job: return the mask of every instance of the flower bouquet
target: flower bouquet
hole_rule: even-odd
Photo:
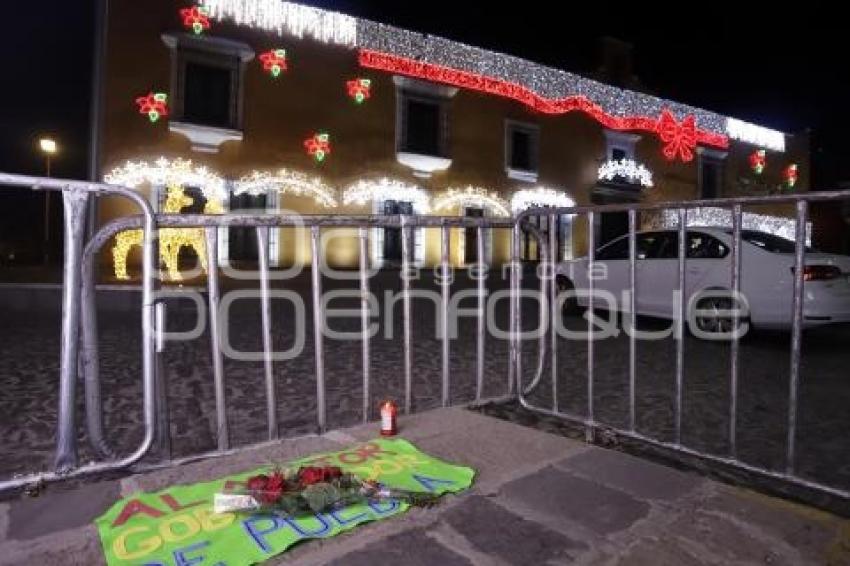
[[[276,470],[271,473],[251,477],[245,483],[245,488],[214,494],[214,513],[273,511],[283,512],[292,517],[327,512],[358,503],[377,503],[389,500],[402,501],[414,506],[427,507],[436,503],[438,496],[434,494],[414,492],[389,488],[377,482],[363,480],[337,467],[305,467],[287,470]]]

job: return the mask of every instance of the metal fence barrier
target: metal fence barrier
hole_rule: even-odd
[[[166,465],[233,452],[230,445],[224,367],[220,343],[218,250],[217,229],[235,227],[255,228],[259,252],[259,279],[268,443],[279,438],[272,353],[271,295],[268,256],[270,228],[308,228],[313,259],[311,269],[317,413],[315,422],[320,433],[327,430],[321,258],[321,232],[323,228],[357,228],[358,234],[362,351],[363,421],[370,421],[371,354],[369,328],[369,229],[393,228],[402,230],[402,264],[404,412],[412,412],[412,297],[408,273],[411,266],[413,229],[423,228],[440,229],[441,301],[441,404],[449,405],[451,347],[448,328],[450,297],[449,259],[450,229],[476,229],[478,260],[484,259],[484,230],[505,229],[511,232],[511,279],[509,363],[505,398],[516,398],[529,410],[584,424],[589,440],[600,427],[651,444],[818,490],[843,498],[850,498],[849,492],[801,478],[795,474],[797,413],[800,379],[806,229],[809,202],[850,200],[850,192],[642,204],[535,209],[510,220],[462,217],[412,216],[306,216],[237,214],[213,215],[155,215],[147,201],[133,190],[101,184],[0,174],[0,185],[62,191],[65,207],[65,242],[59,399],[55,470],[0,481],[0,491],[24,487],[31,484],[134,467],[157,445],[165,455]],[[629,427],[622,429],[598,422],[594,405],[594,320],[588,319],[587,407],[584,415],[570,414],[559,407],[558,386],[564,375],[557,365],[558,338],[554,322],[558,316],[558,287],[554,276],[556,237],[553,229],[545,233],[528,220],[534,216],[548,217],[551,227],[560,215],[588,215],[588,269],[593,272],[596,216],[610,212],[627,212],[629,223],[629,295],[635,298],[637,214],[644,211],[679,210],[678,286],[685,291],[687,210],[708,206],[732,209],[731,291],[740,291],[742,206],[788,203],[796,205],[796,241],[786,469],[774,471],[743,463],[737,455],[738,373],[739,340],[736,334],[731,345],[729,420],[730,454],[711,454],[682,445],[682,400],[685,355],[684,332],[685,292],[680,293],[676,363],[675,441],[667,442],[644,435],[636,430],[636,341],[632,332],[629,341]],[[216,412],[217,451],[171,461],[166,384],[163,371],[157,369],[164,328],[164,312],[157,302],[157,233],[160,228],[203,228],[206,236],[208,309]],[[119,232],[131,229],[143,229],[142,292],[142,366],[144,441],[129,455],[121,458],[104,433],[100,385],[95,294],[97,252]],[[526,233],[536,240],[542,264],[549,267],[539,283],[548,326],[536,341],[536,361],[528,386],[523,378],[521,238]],[[85,241],[86,212],[91,196],[119,195],[137,204],[142,215],[113,220]],[[482,403],[485,387],[486,281],[477,278],[477,306],[475,399]],[[101,462],[79,466],[77,459],[75,402],[78,371],[84,379],[87,435]],[[552,407],[535,407],[527,397],[541,384],[547,361],[551,371]],[[594,281],[589,277],[589,309],[594,309]],[[628,314],[634,329],[637,315],[633,304]]]
[[[584,425],[589,442],[599,430],[611,431],[619,435],[687,455],[718,463],[824,493],[846,500],[850,499],[849,491],[800,477],[796,472],[798,413],[803,318],[807,223],[810,203],[817,202],[850,200],[850,190],[779,196],[597,206],[579,206],[567,208],[529,210],[516,217],[515,232],[521,226],[535,234],[539,242],[542,261],[550,266],[548,281],[541,281],[541,289],[546,288],[553,319],[557,316],[558,290],[554,273],[554,238],[550,230],[549,242],[527,222],[532,216],[586,215],[588,230],[588,311],[592,313],[594,308],[595,226],[598,215],[606,213],[628,213],[629,283],[630,307],[626,313],[633,329],[636,324],[636,254],[637,215],[642,212],[678,210],[678,303],[674,416],[674,442],[669,442],[643,434],[636,428],[636,340],[634,331],[629,333],[628,429],[600,422],[594,404],[595,366],[593,317],[587,316],[587,407],[584,415],[567,412],[559,407],[558,382],[561,378],[557,365],[557,332],[554,324],[549,327],[550,341],[548,351],[541,343],[537,367],[528,386],[522,386],[523,374],[518,364],[515,372],[519,379],[518,398],[522,406],[532,411]],[[791,203],[796,209],[796,234],[794,264],[793,300],[785,466],[782,471],[772,470],[743,462],[738,455],[738,415],[740,335],[732,332],[731,351],[728,437],[730,449],[728,454],[712,454],[682,444],[683,388],[685,372],[685,340],[684,325],[686,309],[687,221],[688,211],[702,207],[723,208],[732,210],[730,291],[737,294],[741,291],[742,210],[744,206],[770,205]],[[553,394],[551,407],[536,406],[527,398],[542,382],[547,356],[551,370]],[[738,325],[738,309],[733,309],[733,329]],[[520,251],[515,246],[513,260],[518,261]],[[521,323],[517,317],[515,328]]]
[[[404,413],[412,412],[412,301],[409,274],[411,266],[413,230],[423,227],[441,230],[441,270],[442,406],[448,406],[451,376],[448,319],[450,300],[449,255],[450,229],[463,228],[478,230],[478,258],[484,258],[484,229],[514,229],[513,221],[505,219],[423,216],[303,216],[256,214],[192,215],[155,215],[145,199],[132,190],[101,184],[55,180],[0,174],[0,185],[62,191],[65,202],[65,259],[63,275],[63,312],[59,418],[57,423],[56,470],[0,481],[0,492],[33,484],[136,466],[155,445],[165,455],[166,465],[232,453],[228,423],[224,367],[220,339],[222,330],[218,312],[221,297],[218,267],[218,228],[254,227],[258,243],[263,355],[267,414],[267,442],[278,439],[277,405],[273,372],[271,302],[268,254],[270,228],[304,228],[310,230],[312,257],[311,268],[317,412],[317,431],[326,432],[327,422],[321,264],[321,229],[326,228],[358,228],[362,335],[363,422],[370,421],[371,358],[369,328],[369,228],[394,228],[402,230],[401,278],[403,310]],[[170,461],[170,438],[165,377],[159,362],[165,314],[158,299],[155,284],[158,264],[155,260],[157,230],[171,228],[203,228],[206,236],[208,309],[216,413],[217,451]],[[119,450],[111,444],[104,433],[100,381],[96,305],[96,261],[99,250],[119,232],[140,228],[144,230],[142,274],[143,290],[142,321],[145,436],[142,445],[128,457],[118,457]],[[86,243],[84,229],[88,196],[122,195],[138,203],[144,215],[120,218],[106,224]],[[78,467],[75,405],[78,370],[82,375],[85,390],[86,428],[89,441],[102,462]],[[478,278],[476,402],[484,402],[486,288],[483,276]],[[508,393],[514,379],[513,362],[508,365]],[[512,361],[516,355],[516,344],[511,343]]]

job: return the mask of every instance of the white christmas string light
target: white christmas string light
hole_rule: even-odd
[[[790,218],[743,212],[742,217],[742,229],[760,231],[793,241],[795,240],[796,228],[796,222],[794,218]],[[712,207],[695,208],[687,211],[687,223],[689,227],[707,227],[732,228],[732,212],[727,209]],[[665,210],[659,215],[650,216],[649,221],[643,224],[645,229],[671,229],[678,228],[679,220],[678,212],[674,210]],[[807,226],[807,233],[806,237],[807,245],[811,245],[812,235],[812,225],[810,221]]]
[[[178,158],[172,161],[162,157],[152,165],[144,161],[135,162],[129,161],[123,166],[115,169],[104,177],[105,183],[133,188],[137,188],[146,183],[156,186],[169,186],[198,187],[207,200],[225,201],[228,196],[223,178],[204,167],[194,167],[192,161]]]
[[[494,216],[503,217],[511,217],[510,204],[496,193],[483,188],[470,186],[464,189],[449,188],[443,193],[434,198],[433,209],[436,211],[442,211],[461,206],[471,206],[483,208],[489,210]]]
[[[282,169],[274,173],[255,171],[235,184],[234,195],[250,194],[255,196],[265,194],[274,190],[282,194],[292,194],[296,196],[311,196],[317,204],[327,208],[334,208],[338,206],[336,191],[318,178],[311,178],[300,172]]]
[[[385,178],[378,180],[362,180],[347,188],[343,193],[342,200],[344,205],[364,205],[370,202],[378,202],[388,200],[403,202],[411,202],[416,213],[421,214],[427,213],[431,210],[430,198],[427,192],[414,185],[410,185],[400,181]]]
[[[629,159],[624,159],[618,160],[610,160],[602,164],[598,171],[598,176],[599,180],[603,180],[612,181],[619,177],[624,178],[629,182],[640,184],[642,187],[649,188],[653,187],[653,177],[651,172],[643,165]]]
[[[534,189],[526,189],[518,191],[513,195],[511,202],[511,206],[514,213],[517,214],[532,208],[544,207],[565,208],[575,206],[575,201],[566,194],[565,192],[543,187],[538,187]]]
[[[785,152],[785,135],[781,132],[773,130],[732,118],[728,118],[726,125],[726,133],[732,139],[780,152]]]
[[[201,0],[201,4],[209,10],[210,17],[218,20],[231,19],[240,24],[275,32],[279,34],[289,34],[299,38],[308,37],[328,43],[352,47],[357,46],[357,19],[347,15],[279,0]]]

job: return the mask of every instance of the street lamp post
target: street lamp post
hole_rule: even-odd
[[[45,193],[44,226],[44,240],[43,244],[44,262],[46,266],[49,262],[50,226],[50,199],[51,193],[48,189]],[[40,149],[46,158],[46,177],[51,178],[51,157],[57,153],[58,147],[56,141],[50,138],[42,138],[39,142]]]

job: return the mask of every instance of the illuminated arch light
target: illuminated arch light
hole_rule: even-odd
[[[414,185],[410,185],[400,181],[385,178],[378,180],[362,180],[347,188],[343,193],[342,200],[344,205],[364,205],[368,203],[389,200],[404,202],[411,202],[416,213],[421,214],[428,213],[431,209],[430,197],[427,192]]]
[[[482,208],[490,211],[494,216],[503,217],[511,217],[510,204],[496,193],[483,188],[469,186],[465,189],[460,189],[450,188],[434,199],[433,208],[436,211],[441,211],[448,210],[455,207],[470,206]]]
[[[105,182],[109,184],[137,188],[146,183],[159,186],[172,186],[197,187],[208,200],[224,201],[227,197],[224,178],[212,172],[205,167],[194,167],[192,161],[178,158],[172,161],[163,157],[159,159],[152,165],[144,161],[134,162],[129,160],[124,166],[115,169],[104,178]]]
[[[514,213],[517,214],[529,209],[541,207],[566,208],[575,206],[575,201],[566,194],[565,192],[543,187],[539,187],[534,189],[526,189],[518,191],[513,195],[511,202],[511,207]]]
[[[282,169],[274,173],[254,171],[250,176],[244,177],[235,185],[234,194],[250,194],[255,196],[275,191],[281,194],[291,194],[297,196],[309,196],[318,204],[326,208],[334,208],[338,206],[336,191],[317,177],[311,178],[300,172]]]
[[[652,172],[642,164],[639,164],[633,160],[624,158],[619,160],[610,160],[602,164],[598,171],[598,180],[612,181],[618,178],[625,178],[629,183],[638,184],[645,188],[650,188],[654,186]]]
[[[200,0],[210,17],[217,20],[230,19],[241,25],[245,25],[283,34],[289,34],[299,38],[310,37],[319,41],[351,47],[356,46],[358,33],[357,18],[329,11],[279,0]]]

